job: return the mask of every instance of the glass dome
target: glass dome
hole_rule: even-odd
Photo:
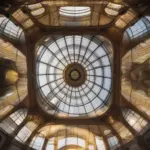
[[[15,8],[13,1],[9,9],[4,12],[12,12],[11,17],[7,18],[0,14],[0,83],[1,87],[0,96],[0,149],[6,150],[27,150],[31,149],[38,150],[113,150],[142,149],[146,150],[150,149],[150,75],[150,16],[144,16],[146,11],[149,8],[140,1],[131,3],[120,1],[109,2],[105,1],[70,1],[42,1],[36,4],[31,1],[28,3],[18,2]],[[88,35],[91,34],[100,34],[104,36]],[[130,5],[134,6],[131,9]],[[83,33],[87,35],[80,35]]]
[[[109,47],[104,38],[97,36],[88,36],[72,35],[74,36],[54,37],[50,37],[46,39],[43,43],[38,46],[37,51],[37,66],[36,64],[37,83],[39,94],[41,95],[38,101],[44,110],[49,113],[58,116],[68,116],[72,117],[85,116],[95,116],[100,115],[106,111],[110,102],[112,79],[112,54],[111,47]]]

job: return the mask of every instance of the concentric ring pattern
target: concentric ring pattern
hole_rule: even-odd
[[[59,116],[77,117],[82,116],[95,116],[100,115],[105,112],[108,108],[110,103],[111,94],[112,78],[112,53],[111,49],[103,38],[99,36],[87,36],[73,35],[70,36],[49,37],[42,42],[41,42],[37,49],[37,62],[36,69],[38,92],[40,96],[38,100],[40,105],[47,113]],[[79,63],[86,71],[86,78],[85,82],[81,85],[75,87],[70,85],[65,82],[64,77],[65,76],[64,71],[68,65]]]

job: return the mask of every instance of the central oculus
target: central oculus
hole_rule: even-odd
[[[70,72],[70,78],[73,80],[78,80],[80,77],[80,72],[77,71],[79,70],[74,70]]]
[[[87,78],[87,74],[85,69],[81,64],[77,63],[73,63],[69,64],[64,70],[63,73],[64,81],[70,86],[74,87],[78,87],[84,84]]]

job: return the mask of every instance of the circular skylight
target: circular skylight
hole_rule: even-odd
[[[100,115],[105,112],[108,108],[110,103],[111,87],[112,82],[111,59],[112,52],[108,46],[107,42],[102,38],[98,36],[84,36],[75,35],[69,36],[50,37],[46,39],[38,46],[37,51],[37,62],[36,69],[38,92],[40,96],[38,99],[40,105],[47,113],[58,116],[78,117],[79,116],[95,116]]]

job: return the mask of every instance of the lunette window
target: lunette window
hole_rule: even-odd
[[[148,123],[145,119],[135,112],[130,109],[127,109],[127,108],[123,110],[123,115],[124,117],[131,127],[133,127],[136,131],[140,132],[143,128],[144,130],[144,128],[147,124]]]
[[[76,6],[67,6],[65,7],[60,7],[59,14],[63,16],[74,17],[82,17],[87,16],[91,14],[91,10],[90,7]]]

